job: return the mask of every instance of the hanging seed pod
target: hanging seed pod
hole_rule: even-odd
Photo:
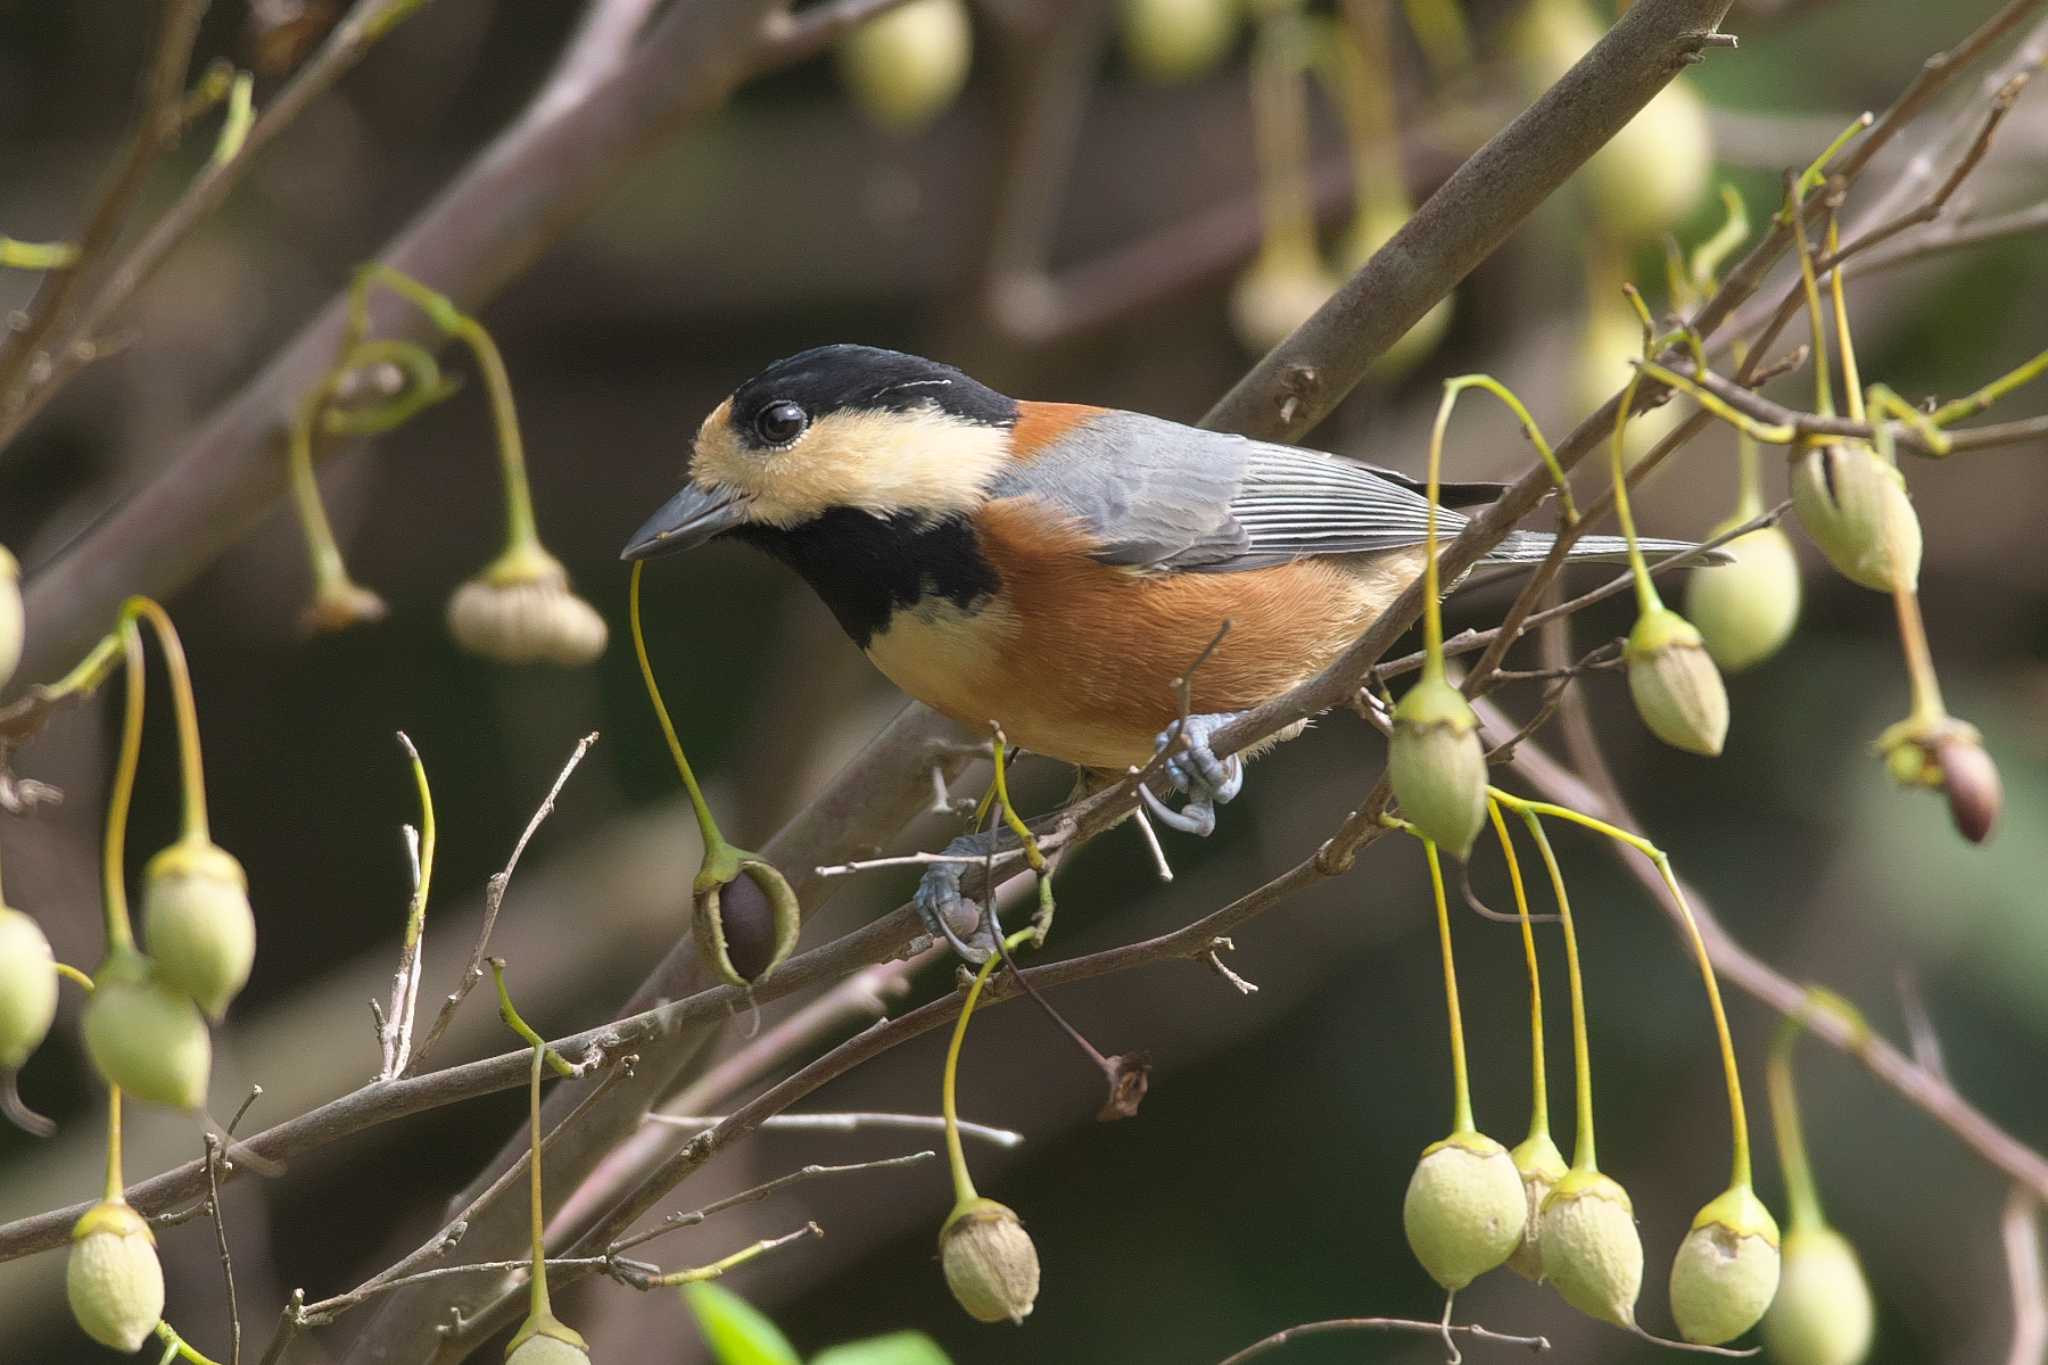
[[[1684,1339],[1697,1344],[1720,1345],[1745,1333],[1763,1317],[1778,1289],[1780,1270],[1779,1232],[1775,1219],[1746,1184],[1730,1188],[1701,1209],[1673,1261],[1669,1284],[1671,1310]]]
[[[1867,446],[1846,444],[1811,448],[1794,463],[1790,483],[1795,510],[1807,532],[1835,568],[1851,582],[1887,593],[1897,586],[1916,588],[1922,553],[1921,529],[1899,469]]]
[[[448,627],[459,645],[473,653],[505,663],[549,662],[567,666],[587,665],[603,652],[608,634],[605,622],[592,606],[571,591],[568,576],[561,564],[538,546],[525,546],[508,552],[458,588],[447,604]]]
[[[148,1223],[125,1202],[111,1200],[94,1205],[74,1226],[66,1276],[67,1297],[76,1322],[91,1339],[120,1352],[134,1353],[147,1341],[161,1318],[165,1300],[164,1280]]]
[[[1032,1312],[1040,1283],[1040,1268],[1035,1246],[1013,1209],[991,1199],[975,1198],[957,1204],[942,1228],[939,1240],[941,1262],[947,1284],[957,1302],[972,1317],[983,1323],[1021,1322]]]
[[[1342,281],[1316,257],[1286,248],[1263,250],[1232,288],[1229,307],[1234,330],[1247,349],[1263,352],[1276,346],[1320,308]]]
[[[1701,632],[1677,613],[1659,606],[1641,614],[1631,632],[1624,651],[1631,695],[1641,719],[1657,738],[1683,751],[1715,757],[1722,751],[1730,718],[1724,685],[1704,645]]]
[[[585,1338],[549,1313],[530,1315],[508,1344],[506,1355],[508,1365],[587,1365],[591,1357]]]
[[[1554,1285],[1567,1303],[1585,1314],[1625,1327],[1633,1327],[1635,1304],[1640,1293],[1643,1271],[1643,1250],[1633,1215],[1633,1204],[1623,1187],[1602,1173],[1574,1170],[1561,1180],[1545,1202],[1541,1222],[1541,1256],[1544,1278]]]
[[[58,980],[51,947],[37,923],[23,912],[0,904],[0,1070],[17,1070],[46,1037],[53,1023],[58,1001]]]
[[[1236,38],[1240,20],[1239,0],[1120,0],[1118,15],[1122,50],[1136,73],[1144,79],[1163,85],[1192,81],[1209,73],[1225,58]]]
[[[210,1019],[218,1021],[250,975],[256,948],[256,928],[248,897],[246,875],[237,859],[208,840],[180,840],[154,856],[145,868],[142,907],[144,942],[159,979],[191,996]]]
[[[25,637],[25,613],[19,583],[19,566],[13,555],[4,546],[0,546],[0,689],[4,689],[19,663]]]
[[[139,1099],[188,1111],[202,1106],[206,1095],[211,1059],[210,1039],[201,1013],[188,996],[153,976],[147,960],[130,950],[112,955],[101,970],[84,1014],[83,1029],[89,1055],[104,1079]]]
[[[800,926],[800,908],[796,896],[780,873],[765,861],[749,857],[738,862],[738,871],[728,882],[712,882],[696,892],[693,910],[693,929],[700,953],[728,983],[744,988],[766,979],[788,955],[795,943]]]
[[[1440,676],[1426,676],[1404,695],[1393,711],[1393,735],[1390,743],[1389,780],[1404,817],[1443,849],[1466,857],[1485,819],[1487,769],[1476,715],[1461,693]]]
[[[313,598],[300,614],[300,626],[308,634],[336,633],[360,625],[373,624],[386,618],[389,612],[388,605],[377,593],[354,582],[343,579],[331,581],[323,580],[316,585]]]
[[[1874,1329],[1875,1311],[1870,1289],[1854,1247],[1833,1228],[1822,1226],[1791,1230],[1784,1237],[1782,1278],[1778,1293],[1763,1321],[1763,1338],[1771,1359],[1783,1365],[1860,1365],[1870,1350]]]
[[[966,84],[972,57],[972,31],[963,0],[912,0],[858,26],[839,46],[837,57],[839,77],[856,105],[876,123],[891,130],[909,132],[927,126],[953,103]]]
[[[1779,527],[1767,526],[1737,537],[1720,547],[1732,562],[1697,568],[1689,574],[1685,597],[1685,617],[1698,628],[1711,659],[1725,673],[1741,672],[1772,657],[1789,639],[1799,616],[1802,591],[1798,562],[1789,537]],[[1710,534],[1710,539],[1729,528],[1725,524]]]
[[[1935,747],[1932,757],[1938,766],[1955,827],[1969,842],[1981,844],[1990,837],[2002,809],[2003,787],[1997,767],[1971,726],[1965,734],[1952,729]]]
[[[1522,1241],[1507,1262],[1508,1268],[1527,1279],[1540,1282],[1543,1278],[1540,1237],[1542,1208],[1550,1192],[1567,1174],[1569,1168],[1549,1134],[1545,1132],[1531,1136],[1509,1153],[1521,1178],[1526,1198],[1527,1213]]]
[[[1476,1132],[1456,1133],[1426,1148],[1408,1184],[1403,1211],[1404,1230],[1414,1254],[1434,1280],[1448,1291],[1461,1290],[1482,1274],[1503,1264],[1522,1244],[1527,1223],[1527,1199],[1513,1159],[1499,1143]]]

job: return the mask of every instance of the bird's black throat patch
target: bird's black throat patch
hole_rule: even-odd
[[[813,520],[788,530],[759,525],[740,527],[730,534],[761,549],[793,568],[815,591],[856,644],[865,650],[873,636],[886,629],[894,613],[922,602],[942,600],[967,611],[999,589],[1000,576],[982,554],[967,519],[956,515],[934,521],[903,514],[881,517],[858,509],[836,508]]]

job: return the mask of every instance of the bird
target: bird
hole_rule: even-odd
[[[1422,571],[1428,502],[1418,479],[1339,455],[1209,430],[1114,407],[1014,399],[939,361],[870,346],[833,343],[770,363],[716,406],[698,428],[682,485],[628,540],[622,559],[651,560],[727,537],[765,552],[801,576],[874,665],[908,695],[970,727],[998,726],[1011,744],[1092,773],[1121,775],[1173,742],[1165,774],[1188,798],[1177,812],[1146,790],[1146,802],[1167,825],[1204,837],[1243,784],[1243,755],[1215,756],[1209,741],[1234,718],[1317,674],[1368,628]],[[986,954],[950,927],[964,913],[958,862],[931,866],[915,902],[927,925],[971,961]],[[1438,534],[1453,537],[1502,484],[1441,483]],[[1481,563],[1528,566],[1547,556],[1551,535],[1513,530]],[[1625,540],[1586,535],[1571,549],[1572,560],[1625,561]],[[947,849],[962,859],[993,846],[987,835],[967,835]],[[1691,542],[1643,539],[1647,553],[1689,552]],[[1186,714],[1174,681],[1188,675]]]

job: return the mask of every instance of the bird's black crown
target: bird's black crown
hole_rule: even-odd
[[[813,348],[775,362],[739,387],[731,397],[730,424],[750,444],[775,445],[774,428],[788,426],[785,409],[764,422],[764,413],[783,404],[794,404],[809,422],[832,412],[934,409],[984,425],[1007,426],[1016,422],[1016,403],[951,366],[905,353],[851,344],[837,344]]]

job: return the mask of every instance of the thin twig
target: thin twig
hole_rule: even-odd
[[[1366,1317],[1327,1320],[1297,1325],[1275,1333],[1225,1358],[1218,1365],[1238,1365],[1302,1337],[1344,1331],[1389,1330],[1438,1336],[1447,1333],[1464,1333],[1475,1339],[1525,1347],[1533,1351],[1546,1351],[1551,1348],[1548,1339],[1539,1335],[1521,1335],[1498,1332],[1476,1323],[1464,1324],[1382,1317]]]
[[[887,1129],[944,1130],[943,1116],[879,1111],[835,1112],[775,1115],[761,1125],[765,1130],[847,1132],[874,1128]],[[987,1141],[1004,1148],[1014,1147],[1025,1141],[1025,1135],[1018,1131],[961,1120],[957,1126],[962,1135]],[[701,1130],[725,1121],[726,1116],[683,1115],[666,1113],[649,1113],[645,1121],[691,1130]]]
[[[762,1200],[790,1186],[823,1177],[904,1168],[936,1158],[936,1151],[925,1150],[893,1157],[840,1165],[811,1164],[714,1202],[696,1210],[668,1215],[656,1226],[612,1242],[605,1251],[609,1256],[637,1247],[671,1232],[700,1224],[719,1213]]]
[[[2039,1234],[2039,1197],[2016,1184],[2006,1199],[2001,1219],[2001,1236],[2008,1266],[2014,1327],[2007,1365],[2040,1365],[2048,1356],[2048,1282],[2044,1280]]]
[[[230,1320],[231,1344],[229,1365],[240,1365],[242,1334],[235,1280],[219,1191],[218,1170],[224,1141],[209,1132],[205,1138],[205,1159],[208,1177],[209,1196],[208,1201],[216,1231],[217,1242],[224,1281],[226,1302]]]

